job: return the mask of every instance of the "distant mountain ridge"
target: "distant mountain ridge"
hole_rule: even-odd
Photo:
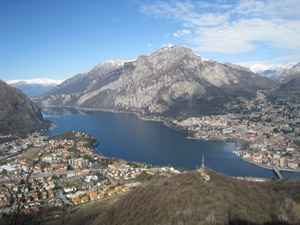
[[[248,68],[252,71],[256,73],[258,73],[264,76],[273,80],[277,81],[281,75],[285,72],[290,69],[298,63],[296,62],[293,61],[282,64],[278,64],[266,66],[264,65],[256,64]]]
[[[286,83],[296,78],[300,78],[300,63],[299,63],[295,65],[283,73],[282,73],[278,79],[279,82],[282,83]]]
[[[61,84],[64,80],[55,80],[47,78],[35,78],[37,79],[23,80],[10,80],[6,81],[6,83],[11,85],[12,84],[36,84],[48,86],[51,85],[57,85]]]
[[[38,79],[26,80],[11,80],[7,81],[8,84],[13,87],[17,88],[23,92],[30,98],[34,97],[39,96],[46,93],[51,90],[55,87],[63,82],[63,80],[54,80],[46,78],[36,78]]]
[[[118,60],[101,63],[88,72],[83,74],[79,74],[67,80],[57,87],[43,96],[33,99],[40,107],[57,106],[63,106],[85,108],[91,108],[118,111],[134,112],[144,116],[180,116],[218,113],[222,113],[224,104],[237,96],[251,97],[255,96],[257,90],[270,88],[277,86],[274,82],[257,74],[252,72],[247,68],[231,64],[223,64],[207,60],[193,53],[191,49],[183,45],[178,46],[168,46],[158,50],[149,55],[141,55],[135,60],[126,61]]]
[[[4,82],[0,80],[0,106],[1,104],[0,113],[0,135],[6,135],[11,134],[23,136],[30,132],[38,130],[47,129],[50,125],[43,118],[41,113],[38,107],[23,93],[19,90],[10,86]]]
[[[294,102],[299,102],[300,100],[300,62],[289,69],[287,70],[278,77],[278,81],[281,85],[276,89],[274,90],[269,93],[269,98],[270,100],[283,99]]]

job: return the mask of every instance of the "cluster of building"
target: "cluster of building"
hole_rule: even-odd
[[[108,165],[108,169],[109,168],[107,173],[108,175],[116,180],[129,180],[134,179],[141,175],[142,171],[148,174],[149,175],[155,176],[156,175],[160,176],[167,177],[171,176],[171,174],[177,174],[181,172],[177,170],[176,170],[172,167],[153,167],[148,168],[147,166],[145,167],[135,167],[131,166],[125,161],[119,161],[119,162],[112,164]]]
[[[140,163],[130,163],[123,160],[114,159],[114,160],[95,154],[91,145],[93,137],[80,132],[70,132],[69,134],[59,137],[45,137],[36,134],[24,139],[16,139],[1,146],[7,150],[6,158],[2,158],[2,162],[0,166],[0,213],[9,213],[18,211],[18,206],[22,205],[21,209],[27,213],[40,210],[43,207],[55,207],[65,205],[72,207],[80,204],[103,199],[118,195],[124,193],[142,183],[136,181],[143,172],[148,175],[163,176],[170,176],[175,173],[180,173],[173,168],[165,167],[154,167]],[[22,146],[19,151],[12,154],[8,154],[13,148],[8,146]],[[33,158],[23,156],[29,153]],[[30,154],[32,150],[37,151]]]
[[[123,186],[118,183],[119,182],[115,182],[112,184],[108,185],[104,185],[96,189],[92,189],[87,191],[87,192],[82,191],[78,191],[74,193],[71,193],[66,195],[73,203],[73,204],[77,205],[82,203],[86,203],[90,201],[93,201],[116,195],[122,193],[126,192],[130,190],[130,186]],[[66,194],[69,190],[65,190]],[[73,191],[74,192],[74,188]]]
[[[33,178],[28,179],[26,185],[24,179],[18,179],[14,181],[10,181],[2,182],[0,190],[1,196],[0,203],[1,211],[7,213],[13,212],[17,210],[19,204],[23,204],[25,213],[28,213],[33,210],[38,211],[42,207],[55,207],[62,206],[62,202],[60,198],[54,194],[57,189],[57,187],[54,182],[50,179],[45,179],[42,177],[33,179]]]
[[[273,166],[280,168],[281,170],[294,171],[299,171],[300,173],[300,156],[299,151],[297,154],[293,153],[294,149],[290,148],[288,148],[284,151],[276,151],[276,152],[268,150],[267,148],[262,148],[261,150],[257,151],[243,150],[239,152],[235,152],[236,154],[241,156],[244,160],[250,161],[269,169],[273,169],[275,167]]]
[[[274,103],[268,101],[264,92],[258,91],[256,99],[248,100],[241,98],[239,103],[230,105],[232,112],[225,115],[217,115],[198,117],[187,118],[182,120],[171,120],[172,126],[182,130],[188,131],[192,133],[191,138],[211,140],[217,140],[240,141],[246,143],[241,150],[246,150],[237,154],[241,156],[245,159],[251,160],[259,165],[271,167],[278,166],[283,169],[300,170],[300,104],[288,102],[282,102],[282,99]]]

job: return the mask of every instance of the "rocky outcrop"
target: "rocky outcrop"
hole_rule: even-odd
[[[44,120],[40,111],[38,107],[24,94],[19,90],[10,86],[4,82],[0,80],[0,135],[6,135],[10,134],[23,136],[30,132],[34,131],[48,128],[49,123]]]
[[[183,45],[179,46],[165,47],[149,55],[142,55],[135,60],[127,61],[121,61],[115,60],[102,63],[95,67],[89,72],[84,74],[80,74],[66,81],[46,95],[33,100],[42,107],[53,106],[64,106],[122,111],[131,112],[135,112],[143,116],[153,115],[166,116],[179,116],[221,113],[223,109],[222,105],[233,97],[242,96],[251,97],[255,95],[256,90],[269,88],[275,85],[273,81],[256,74],[245,68],[230,64],[222,64],[212,61],[205,60],[200,56],[193,53],[191,49]]]

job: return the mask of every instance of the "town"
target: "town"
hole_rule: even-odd
[[[39,134],[33,134],[26,138],[19,138],[12,141],[6,142],[0,145],[1,156],[0,177],[0,214],[4,213],[8,214],[22,210],[26,213],[39,210],[44,207],[53,207],[68,206],[70,211],[79,205],[88,204],[95,201],[99,201],[125,193],[138,186],[152,177],[167,177],[180,172],[172,167],[154,167],[148,164],[129,162],[119,159],[111,159],[94,153],[93,148],[99,142],[91,136],[80,132],[71,131],[57,136],[49,137],[42,136]]]
[[[278,99],[272,103],[267,100],[267,94],[263,91],[258,91],[255,99],[249,100],[240,97],[237,102],[233,102],[227,105],[228,114],[224,115],[217,115],[177,119],[173,119],[168,122],[170,126],[183,131],[190,132],[190,138],[209,140],[221,140],[234,141],[243,143],[240,148],[233,152],[247,161],[268,169],[279,168],[280,170],[295,171],[300,172],[300,102],[290,102],[283,99]]]

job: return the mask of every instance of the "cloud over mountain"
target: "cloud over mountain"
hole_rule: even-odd
[[[300,54],[300,14],[298,13],[300,9],[300,2],[295,0],[285,0],[287,1],[271,0],[264,1],[258,0],[252,0],[248,1],[238,1],[234,2],[230,1],[200,1],[196,2],[184,1],[157,1],[140,5],[142,13],[158,18],[162,18],[176,21],[182,23],[183,30],[189,30],[189,35],[180,35],[180,32],[173,33],[175,37],[181,38],[190,44],[195,46],[195,50],[202,52],[218,52],[228,54],[232,54],[252,51],[262,46],[269,46],[273,48],[285,49],[295,51]]]

